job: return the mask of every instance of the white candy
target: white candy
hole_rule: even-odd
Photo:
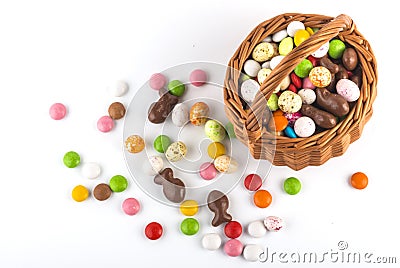
[[[109,92],[112,96],[119,97],[123,95],[128,91],[129,87],[127,83],[123,81],[119,80],[121,81],[116,81],[114,84],[109,86],[108,89]]]
[[[270,61],[268,61],[264,62],[261,66],[262,68],[269,69],[270,67]]]
[[[294,37],[295,33],[299,30],[304,30],[305,28],[304,24],[302,22],[298,21],[292,21],[287,27],[287,32],[289,36]]]
[[[314,122],[311,118],[306,116],[303,116],[301,117],[295,121],[294,128],[295,133],[300,137],[309,137],[314,134],[316,127]]]
[[[264,223],[261,221],[253,221],[248,225],[248,229],[247,229],[250,236],[257,238],[261,237],[265,235],[267,231],[265,225],[264,227]]]
[[[277,32],[273,34],[272,39],[274,42],[278,43],[284,39],[284,38],[288,36],[286,29],[284,29],[282,30]]]
[[[273,57],[270,62],[270,69],[272,70],[281,62],[284,57],[285,56],[279,55],[274,57]]]
[[[275,216],[267,216],[264,221],[264,225],[267,229],[269,231],[274,231],[276,232],[282,229],[284,225],[284,221],[280,218]]]
[[[185,125],[189,120],[189,109],[185,104],[181,103],[178,103],[174,108],[172,112],[172,121],[175,126],[181,127]]]
[[[325,56],[328,52],[329,48],[329,42],[326,43],[319,48],[318,50],[311,54],[313,57],[317,58],[321,58]]]
[[[311,104],[315,102],[316,98],[316,93],[311,89],[300,89],[297,94],[301,97],[303,103],[306,104]]]
[[[261,65],[257,61],[249,59],[244,64],[244,65],[243,69],[246,74],[251,77],[256,77],[258,73],[261,68]]]
[[[291,80],[289,76],[286,76],[282,81],[279,86],[280,90],[284,90],[288,88],[291,82]]]
[[[93,179],[97,178],[100,174],[101,173],[101,169],[99,165],[98,164],[93,162],[88,162],[90,163],[84,163],[83,167],[82,168],[82,173],[84,177],[89,179]]]
[[[205,234],[202,239],[202,247],[208,250],[217,250],[221,245],[222,241],[220,236],[216,233],[207,233],[209,234]]]
[[[256,94],[259,90],[260,86],[258,82],[252,79],[247,79],[249,80],[244,81],[241,86],[241,94],[244,100],[250,103],[254,101]]]
[[[253,244],[249,244],[245,246],[243,252],[243,257],[248,261],[254,262],[260,260],[260,255],[265,252],[264,251],[263,247],[259,245]]]
[[[264,81],[269,75],[272,71],[271,69],[263,68],[258,72],[257,77],[257,79],[260,85],[261,84],[264,82]]]
[[[268,36],[261,41],[266,42],[271,42],[272,41],[272,37],[270,36]]]
[[[144,172],[149,175],[153,175],[152,176],[157,174],[163,169],[164,165],[163,159],[159,156],[150,156],[147,161],[144,162],[143,165]]]

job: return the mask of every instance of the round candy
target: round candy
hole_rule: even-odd
[[[120,175],[115,175],[110,179],[109,184],[110,187],[113,192],[121,192],[125,190],[128,186],[128,182],[126,178],[124,176]]]
[[[203,70],[199,69],[195,69],[197,70],[192,71],[189,78],[190,81],[193,86],[199,87],[203,85],[207,82],[207,73]]]
[[[157,152],[162,153],[164,153],[168,148],[168,147],[171,143],[170,139],[168,136],[164,135],[160,135],[158,136],[157,136],[153,143],[154,148]]]
[[[49,111],[50,117],[55,120],[60,120],[64,118],[67,112],[67,110],[65,106],[61,103],[55,103],[50,107]]]
[[[72,198],[77,202],[81,202],[87,199],[89,195],[89,191],[88,190],[85,186],[81,185],[77,185],[79,186],[74,187],[72,191]]]
[[[134,198],[128,198],[124,200],[122,204],[122,208],[125,213],[126,214],[131,216],[135,215],[139,212],[140,208],[140,204],[138,200]]]
[[[119,102],[115,102],[111,104],[108,109],[109,116],[113,119],[116,120],[123,118],[126,112],[126,110],[123,104]]]
[[[254,244],[249,244],[245,246],[243,252],[243,257],[248,261],[254,262],[260,260],[261,253],[262,255],[264,251],[264,250],[262,246]]]
[[[297,65],[294,70],[295,73],[298,77],[303,78],[307,77],[312,69],[313,69],[313,65],[311,61],[307,59],[305,59],[301,61],[300,64]]]
[[[162,74],[160,73],[156,73],[152,75],[149,80],[149,85],[152,89],[157,90],[159,90],[164,87],[167,81],[166,77]]]
[[[226,136],[226,132],[224,128],[220,123],[215,120],[208,120],[205,125],[205,133],[208,138],[215,142],[219,142],[223,140],[225,137]]]
[[[207,163],[203,163],[200,167],[200,169],[199,173],[202,178],[206,180],[211,180],[215,178],[217,176],[218,172],[213,163],[205,162]]]
[[[218,142],[213,142],[211,143],[210,143],[207,149],[207,152],[210,158],[214,159],[220,156],[225,154],[226,150],[225,151],[225,147],[222,143]]]
[[[207,233],[209,234],[205,234],[202,239],[202,247],[208,250],[217,250],[221,245],[222,241],[220,235],[219,235],[216,233]]]
[[[96,186],[93,191],[93,195],[95,198],[96,199],[100,201],[104,201],[108,199],[111,196],[112,192],[112,191],[108,184],[102,183]]]
[[[198,102],[194,104],[193,105],[190,110],[190,120],[193,125],[197,126],[204,125],[208,119],[209,113],[210,112],[209,108],[207,104],[203,102]]]
[[[272,58],[272,57],[274,53],[274,48],[272,44],[267,42],[264,42],[257,44],[252,53],[252,58],[258,62],[263,62],[267,61]]]
[[[256,206],[260,208],[264,208],[268,207],[271,203],[272,201],[272,197],[270,193],[266,190],[258,190],[254,193],[253,197],[253,201]]]
[[[294,38],[294,42],[296,46],[300,46],[299,45],[310,37],[310,33],[306,30],[299,30],[295,33]]]
[[[302,88],[307,89],[315,89],[316,87],[311,81],[309,77],[307,77],[303,79],[302,84]]]
[[[341,58],[346,48],[344,42],[338,39],[335,39],[331,41],[330,40],[328,53],[330,57],[334,59],[338,59]]]
[[[143,167],[146,174],[151,175],[155,175],[159,173],[163,168],[164,167],[164,163],[163,159],[159,156],[149,156],[148,161],[145,161]]]
[[[261,85],[264,81],[269,75],[272,71],[272,70],[267,68],[263,68],[258,72],[257,77],[258,83]]]
[[[286,37],[280,42],[279,47],[279,54],[285,56],[290,53],[293,49],[293,41],[292,37]]]
[[[270,111],[275,111],[279,109],[278,102],[278,95],[275,93],[273,93],[270,97],[267,102],[267,105]]]
[[[288,125],[285,129],[284,132],[287,137],[292,138],[297,138],[297,136],[294,130],[291,126]]]
[[[173,80],[168,83],[168,89],[171,94],[179,97],[183,95],[185,91],[185,86],[181,81],[177,80]]]
[[[336,87],[337,93],[344,97],[347,100],[345,101],[352,102],[358,100],[358,99],[360,96],[360,90],[357,85],[352,81],[348,79],[341,79],[337,82]]]
[[[282,30],[277,32],[272,35],[272,40],[277,43],[278,43],[284,39],[284,38],[288,36],[286,29],[284,29]]]
[[[250,79],[243,82],[240,89],[241,90],[241,94],[243,98],[245,101],[250,103],[254,101],[256,94],[259,91],[260,85],[258,82],[252,79]]]
[[[314,30],[310,27],[306,27],[306,31],[311,35],[314,34]]]
[[[323,57],[328,53],[330,44],[329,43],[328,41],[327,43],[326,43],[319,48],[318,50],[311,54],[313,57],[317,58],[321,58]]]
[[[187,150],[186,146],[183,142],[179,141],[171,144],[168,148],[165,154],[166,158],[170,161],[172,162],[176,162],[182,160],[185,156],[187,152]]]
[[[247,190],[252,191],[256,191],[261,188],[262,184],[262,180],[260,176],[256,174],[251,174],[247,175],[244,181],[244,185]]]
[[[249,224],[247,230],[249,235],[256,238],[259,238],[265,235],[267,231],[266,227],[265,227],[263,222],[256,220],[258,221],[254,221]]]
[[[296,121],[294,125],[294,129],[297,136],[305,138],[305,137],[309,137],[315,133],[316,127],[314,122],[311,118],[306,116],[303,116],[296,120]]]
[[[298,21],[294,21],[290,22],[286,29],[289,36],[294,37],[296,32],[299,30],[304,30],[305,28],[304,24],[302,22]]]
[[[163,228],[160,223],[154,222],[150,222],[145,228],[145,234],[148,239],[152,240],[156,240],[160,238],[162,236],[163,232]]]
[[[187,218],[183,220],[180,226],[180,228],[183,234],[191,236],[192,235],[196,234],[199,230],[199,224],[197,220],[193,218]]]
[[[264,69],[270,69],[270,61],[267,61],[265,62],[260,66]]]
[[[240,223],[236,221],[230,221],[225,225],[224,230],[225,235],[229,238],[233,238],[231,239],[238,238],[242,233],[242,227]]]
[[[289,122],[288,121],[286,117],[282,115],[277,115],[279,116],[273,116],[270,120],[268,126],[268,127],[271,131],[275,131],[278,132],[282,131],[287,127]]]
[[[272,70],[283,60],[284,56],[280,55],[273,57],[270,62],[270,69]]]
[[[302,118],[302,114],[300,112],[296,112],[294,113],[286,113],[283,115],[287,118],[289,122],[289,126],[293,127],[296,120],[300,118],[301,116]]]
[[[300,192],[301,188],[301,183],[297,178],[293,177],[288,177],[284,182],[284,188],[285,192],[289,194],[290,195],[295,195]]]
[[[291,83],[291,81],[290,76],[286,76],[281,82],[279,86],[280,91],[281,90],[284,90],[288,88]]]
[[[82,175],[86,178],[90,179],[94,179],[98,177],[99,176],[101,172],[101,168],[98,163],[90,162],[88,163],[84,163],[82,169]]]
[[[98,130],[105,133],[110,131],[112,130],[114,126],[114,122],[112,118],[109,116],[102,116],[97,122],[97,126]]]
[[[281,110],[286,113],[291,113],[298,112],[301,108],[302,104],[302,100],[300,96],[293,92],[289,90],[285,91],[279,96],[278,101],[278,105]]]
[[[145,143],[143,139],[138,135],[132,135],[128,137],[125,142],[125,147],[129,153],[138,153],[142,151],[145,147]]]
[[[172,116],[171,116],[173,124],[178,127],[182,127],[183,126],[188,122],[189,122],[189,109],[186,105],[182,103],[178,103],[174,108],[172,112]]]
[[[111,95],[117,97],[119,97],[123,95],[128,91],[129,87],[127,83],[123,81],[119,80],[121,81],[117,81],[113,84],[108,87],[108,90]]]
[[[229,138],[234,139],[232,138],[236,138],[236,135],[234,131],[234,127],[232,123],[230,122],[228,122],[225,126],[225,128],[229,137]]]
[[[318,66],[313,68],[312,69],[309,73],[309,78],[312,83],[314,86],[322,88],[323,87],[327,87],[331,82],[331,75],[330,71],[326,68],[322,66]]]
[[[224,251],[227,255],[232,257],[236,257],[241,255],[243,250],[243,246],[241,242],[240,241],[235,239],[231,239],[226,242],[224,246]]]
[[[284,222],[281,218],[274,216],[267,216],[264,221],[264,225],[267,229],[268,231],[272,231],[276,232],[282,229],[284,224]]]
[[[69,168],[74,168],[80,164],[80,158],[79,154],[73,151],[69,151],[64,155],[63,160],[64,165],[68,167]]]
[[[299,90],[297,94],[301,97],[303,104],[311,104],[315,102],[316,98],[316,93],[311,89],[306,88],[304,89]]]
[[[180,211],[183,215],[187,216],[191,216],[195,215],[198,211],[199,208],[198,203],[197,201],[193,200],[186,200],[182,202],[180,206]]]
[[[236,171],[238,167],[238,165],[237,161],[232,158],[231,157],[226,155],[222,155],[222,156],[217,157],[214,162],[214,165],[216,169],[220,172],[225,173],[232,173]]]
[[[361,172],[356,172],[358,173],[354,173],[351,177],[350,182],[353,187],[360,190],[366,188],[368,184],[368,179],[367,175]]]
[[[251,77],[256,77],[258,73],[261,68],[261,66],[257,61],[249,59],[244,64],[243,69],[246,74]]]

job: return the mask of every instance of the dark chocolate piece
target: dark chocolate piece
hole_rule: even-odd
[[[221,192],[217,190],[212,190],[209,194],[207,199],[208,207],[215,214],[212,222],[212,226],[216,227],[222,224],[223,223],[228,222],[232,220],[232,216],[226,212],[229,206],[229,201],[226,195],[225,195]]]
[[[94,188],[93,193],[94,196],[97,200],[102,201],[106,200],[111,196],[112,192],[112,191],[109,185],[104,183],[100,183],[102,184],[99,184]]]
[[[175,203],[179,203],[183,201],[185,197],[186,190],[185,185],[180,179],[176,178],[173,177],[173,170],[170,168],[166,168],[154,177],[154,182],[159,185],[163,186],[163,192],[166,198],[170,201]]]
[[[345,68],[350,71],[354,70],[357,66],[358,62],[358,57],[357,53],[354,48],[346,48],[343,54],[342,58],[342,62]]]
[[[323,88],[318,88],[315,90],[316,96],[316,103],[324,110],[333,114],[333,115],[340,116],[338,117],[348,114],[349,110],[349,105],[345,98],[342,96],[338,94],[330,93],[327,89]]]
[[[126,112],[126,110],[123,104],[119,102],[113,102],[109,107],[108,111],[109,115],[112,119],[117,120],[123,118]]]
[[[311,105],[305,104],[303,104],[301,110],[300,109],[301,114],[302,114],[311,118],[315,123],[317,125],[323,128],[328,129],[332,128],[337,125],[337,120],[335,116],[323,110],[317,108]]]
[[[164,122],[171,112],[179,100],[179,98],[169,93],[166,93],[159,98],[159,100],[151,105],[149,110],[148,117],[149,121],[155,124],[159,124]]]

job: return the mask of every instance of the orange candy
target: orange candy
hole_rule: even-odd
[[[270,193],[266,190],[259,190],[255,192],[253,197],[253,201],[256,206],[260,208],[264,208],[268,207],[271,203],[272,201],[272,197]]]
[[[286,117],[282,115],[275,115],[275,112],[274,115],[270,120],[268,124],[269,131],[270,130],[272,130],[278,132],[282,131],[287,127],[288,123],[288,121]]]
[[[356,172],[358,173],[354,173],[351,177],[350,182],[353,187],[360,190],[366,188],[368,184],[368,179],[367,175],[361,172]]]

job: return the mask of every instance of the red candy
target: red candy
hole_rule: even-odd
[[[244,181],[244,185],[246,189],[247,189],[250,191],[257,191],[262,185],[262,180],[260,176],[256,174],[251,174],[247,175]]]
[[[310,60],[310,61],[314,67],[318,65],[318,62],[316,58],[312,56],[308,56],[307,59]]]
[[[147,238],[151,240],[155,240],[159,239],[162,235],[163,231],[163,227],[158,223],[156,222],[152,222],[148,224],[145,229],[145,234]]]
[[[296,93],[297,93],[297,89],[295,85],[294,84],[290,84],[288,88],[288,90],[293,92]]]
[[[225,235],[229,238],[233,238],[231,239],[238,238],[242,233],[242,227],[240,223],[236,221],[230,221],[225,225],[224,230]]]
[[[290,75],[291,83],[298,89],[302,87],[302,81],[293,71]]]

